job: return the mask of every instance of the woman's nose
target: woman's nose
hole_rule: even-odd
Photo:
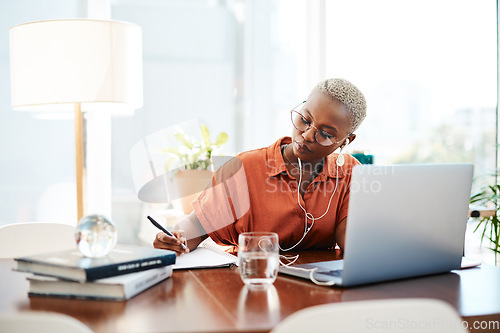
[[[307,130],[302,133],[302,136],[306,141],[313,142],[315,141],[315,137],[316,129],[311,126],[307,129]]]

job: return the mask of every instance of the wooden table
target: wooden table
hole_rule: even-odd
[[[305,307],[327,303],[374,299],[420,297],[441,299],[452,305],[471,326],[477,321],[500,321],[500,268],[484,265],[474,268],[443,274],[350,288],[321,287],[302,279],[280,275],[272,287],[266,289],[245,287],[238,274],[237,267],[175,271],[172,277],[125,302],[82,300],[46,297],[27,297],[28,284],[24,273],[12,271],[14,260],[0,260],[0,313],[28,310],[60,312],[77,318],[96,332],[245,332],[267,332],[287,316]],[[332,251],[310,251],[301,253],[300,263],[337,259],[341,259],[341,253]],[[487,331],[471,329],[471,332]]]

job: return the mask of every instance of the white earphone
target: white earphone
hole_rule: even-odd
[[[307,212],[305,208],[301,205],[300,200],[300,186],[302,179],[302,164],[300,158],[298,158],[299,170],[299,179],[297,191],[297,200],[298,204],[303,211],[305,215],[305,223],[303,236],[301,238],[296,244],[286,249],[284,249],[279,246],[280,251],[287,251],[291,250],[301,243],[313,226],[315,221],[320,219],[325,216],[328,212],[334,195],[337,189],[338,185],[338,178],[336,178],[336,182],[334,190],[330,198],[326,211],[319,217],[314,217],[311,213]],[[336,162],[337,166],[337,175],[338,173],[338,168],[344,164],[344,158],[342,152],[343,147],[350,143],[348,137],[345,142],[344,146],[342,147]],[[311,224],[308,228],[307,223],[308,218],[313,222]]]
[[[315,221],[320,219],[325,216],[328,212],[334,195],[337,189],[338,185],[338,176],[336,179],[336,184],[333,192],[330,198],[326,211],[320,216],[316,218],[311,213],[307,212],[305,208],[301,205],[299,196],[301,180],[302,180],[302,166],[300,158],[298,158],[299,170],[299,181],[297,191],[297,201],[300,207],[305,214],[305,223],[303,236],[301,238],[296,244],[286,249],[284,249],[278,244],[280,251],[287,251],[291,250],[301,243],[302,241],[313,227]],[[290,266],[297,260],[299,255],[298,254],[291,260],[287,256],[279,255],[282,257],[290,261],[288,264],[283,264],[280,259],[280,264],[288,267],[294,269],[305,271],[310,273],[309,276],[312,282],[318,285],[330,286],[336,283],[332,281],[320,281],[315,278],[314,274],[317,268],[309,269],[305,268],[301,268]],[[338,173],[338,168],[342,166],[345,162],[344,157],[342,153],[342,149],[349,144],[349,139],[347,138],[344,145],[342,146],[340,151],[336,162],[337,166],[337,175]],[[311,225],[308,228],[307,223],[308,218],[312,221]]]
[[[345,162],[345,160],[344,156],[342,152],[342,149],[349,144],[349,138],[347,138],[344,145],[342,146],[338,156],[336,162],[338,166],[343,166]]]

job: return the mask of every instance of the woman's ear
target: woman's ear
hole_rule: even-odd
[[[349,145],[348,144],[353,142],[355,140],[356,136],[356,134],[352,133],[354,134],[349,135],[347,139],[346,140],[345,145]]]

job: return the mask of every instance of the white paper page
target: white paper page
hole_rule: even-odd
[[[193,251],[189,253],[180,255],[176,258],[176,262],[173,266],[173,270],[179,269],[200,268],[215,267],[226,266],[237,263],[237,257],[232,255],[228,253],[218,253],[203,247],[199,247]]]

